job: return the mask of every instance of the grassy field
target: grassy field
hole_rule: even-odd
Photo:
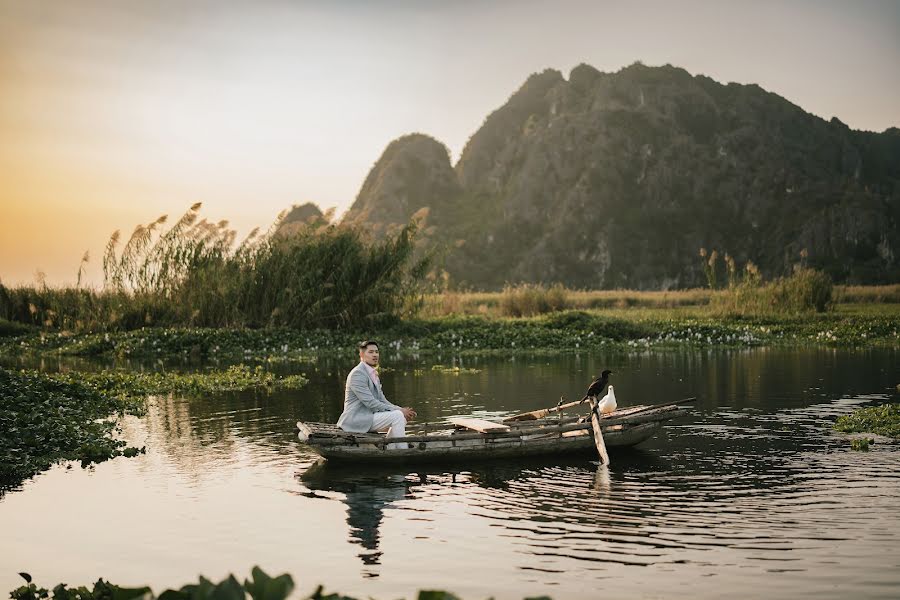
[[[469,315],[494,316],[529,316],[558,309],[585,310],[642,308],[665,309],[675,309],[683,307],[701,307],[703,314],[709,314],[712,299],[718,295],[727,294],[727,290],[712,290],[705,288],[663,291],[611,290],[570,290],[563,288],[548,288],[532,287],[532,298],[525,297],[515,298],[515,292],[523,286],[498,292],[461,292],[449,291],[438,294],[425,294],[420,316],[435,317]],[[900,304],[900,284],[877,286],[834,286],[832,299],[835,306],[870,304]],[[537,310],[541,304],[540,295],[558,297],[543,301],[544,310]],[[521,306],[512,308],[517,300]]]
[[[0,339],[0,353],[7,355],[63,355],[106,358],[178,358],[197,362],[208,359],[278,362],[307,361],[323,355],[352,353],[359,339],[374,337],[380,341],[383,352],[421,354],[452,352],[460,355],[532,352],[574,352],[600,348],[735,347],[786,345],[855,346],[897,346],[900,342],[900,304],[844,304],[824,313],[806,313],[793,315],[723,316],[711,314],[705,306],[683,306],[672,308],[610,308],[585,311],[569,310],[531,317],[509,317],[470,315],[407,319],[381,328],[337,330],[323,329],[300,330],[285,328],[248,329],[178,328],[145,328],[131,331],[78,334],[42,331]]]
[[[726,286],[676,291],[571,290],[559,285],[519,284],[494,292],[453,292],[447,280],[427,271],[429,261],[416,255],[414,224],[381,241],[370,240],[362,231],[321,220],[295,224],[289,236],[276,225],[263,236],[251,235],[238,245],[226,221],[215,224],[200,219],[198,203],[167,229],[165,216],[138,227],[127,241],[116,233],[110,238],[103,258],[104,287],[98,290],[79,287],[57,288],[46,286],[0,287],[0,352],[7,355],[55,353],[82,356],[225,358],[232,360],[305,360],[325,352],[346,352],[360,339],[375,337],[396,351],[429,352],[452,350],[456,352],[567,351],[602,346],[728,345],[733,346],[810,343],[836,345],[896,344],[900,325],[900,284],[877,286],[835,286],[825,273],[798,264],[788,275],[766,281],[751,261],[739,273],[732,261]]]

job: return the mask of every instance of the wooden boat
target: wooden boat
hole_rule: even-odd
[[[381,462],[420,462],[527,456],[579,452],[597,454],[590,421],[582,417],[566,417],[553,416],[534,420],[497,422],[473,418],[453,418],[447,423],[421,425],[406,437],[389,439],[382,433],[355,433],[343,431],[334,424],[298,422],[299,438],[328,461]],[[634,447],[658,432],[664,422],[688,414],[683,408],[670,403],[658,406],[633,406],[602,416],[602,432],[607,448]],[[388,444],[406,444],[404,449],[387,448]]]

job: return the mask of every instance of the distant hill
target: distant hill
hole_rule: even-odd
[[[310,202],[299,205],[293,205],[291,209],[287,212],[281,220],[280,225],[285,226],[296,222],[304,223],[322,218],[324,215],[318,206]]]
[[[323,213],[315,204],[308,202],[301,205],[294,205],[282,215],[277,223],[275,234],[279,236],[290,236],[294,235],[298,232],[304,230],[309,226],[317,226],[326,224],[331,220],[332,210],[327,213]]]
[[[603,73],[586,64],[574,68],[568,79],[555,69],[532,75],[471,137],[454,168],[444,145],[423,134],[408,135],[391,142],[370,173],[344,220],[362,224],[377,235],[407,222],[412,216],[425,217],[425,245],[440,249],[443,263],[455,283],[486,289],[498,288],[507,282],[561,282],[573,287],[654,289],[700,285],[704,281],[698,252],[701,247],[730,253],[741,265],[751,259],[769,276],[788,273],[805,247],[810,265],[826,269],[837,281],[871,283],[900,280],[900,129],[876,133],[851,130],[837,119],[825,121],[756,85],[722,84],[671,66],[651,67],[635,64],[615,73]]]

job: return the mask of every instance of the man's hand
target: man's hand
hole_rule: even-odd
[[[410,407],[403,407],[400,409],[404,416],[407,421],[413,420],[417,415],[416,411]]]

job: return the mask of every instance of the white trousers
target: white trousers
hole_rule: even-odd
[[[406,419],[400,410],[378,412],[374,413],[373,425],[371,431],[382,431],[387,430],[387,438],[406,437],[405,427],[406,423]],[[388,444],[386,449],[404,449],[408,446],[404,443],[402,444]]]

